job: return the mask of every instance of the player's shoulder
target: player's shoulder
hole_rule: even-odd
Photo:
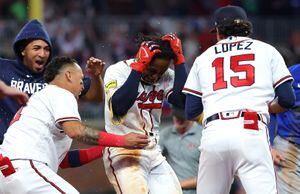
[[[3,58],[0,57],[0,63],[1,69],[2,71],[6,69],[10,69],[13,68],[18,65],[16,60],[9,59]]]
[[[300,74],[300,62],[299,64],[295,64],[291,66],[288,68],[291,73],[293,73],[293,72],[298,74],[299,76]]]
[[[55,85],[49,84],[45,86],[46,87],[38,92],[37,92],[33,95],[38,95],[43,96],[47,98],[56,98],[54,99],[63,98],[70,98],[75,99],[75,96],[69,91],[65,89]]]
[[[270,44],[260,40],[256,39],[249,38],[254,44],[255,45],[262,49],[265,49],[276,50],[276,48]]]
[[[295,89],[299,90],[300,88],[300,63],[298,64],[293,65],[288,68],[290,72],[294,79],[293,85],[294,89]]]
[[[134,60],[135,59],[128,59],[130,60],[126,60],[120,61],[116,63],[109,65],[106,70],[105,74],[110,73],[115,73],[120,72],[118,73],[123,73],[127,72],[131,70],[130,65]]]

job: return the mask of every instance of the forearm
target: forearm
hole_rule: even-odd
[[[93,161],[103,156],[103,151],[104,147],[100,146],[96,146],[94,147],[93,147],[85,149],[71,150],[68,152],[63,160],[60,165],[61,168],[70,168],[78,167]]]
[[[181,92],[183,88],[187,78],[187,72],[185,68],[185,64],[183,63],[184,64],[176,65],[175,66],[175,76],[174,80],[173,91],[177,92]]]
[[[180,181],[180,182],[182,189],[196,189],[197,183],[197,179],[196,177],[192,177],[194,178],[187,179]]]
[[[125,142],[125,137],[121,135],[116,135],[107,133],[90,127],[83,124],[79,121],[66,121],[61,123],[60,123],[64,131],[70,138],[75,139],[83,143],[90,145],[97,145],[111,147],[120,147],[124,146]]]
[[[97,145],[109,147],[120,147],[124,146],[125,139],[124,136],[120,135],[110,134],[102,131],[98,131],[95,129],[85,126],[85,128],[74,138],[77,140],[86,144],[93,145]]]
[[[135,101],[138,94],[138,88],[142,74],[134,70],[132,70],[128,78],[124,84],[114,93],[111,99],[112,107],[113,111],[116,116],[121,116],[125,115],[130,108],[131,108]]]
[[[102,75],[96,75],[91,77],[91,82],[90,87],[87,93],[84,97],[85,100],[96,102],[102,102],[104,99],[104,93],[103,80],[101,76]]]
[[[175,66],[175,76],[174,81],[173,90],[168,99],[168,103],[169,101],[171,104],[180,108],[184,108],[185,107],[185,103],[186,97],[182,92],[185,82],[187,78],[187,73],[184,64],[180,64]]]

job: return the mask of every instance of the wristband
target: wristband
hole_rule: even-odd
[[[125,143],[125,137],[121,135],[109,134],[111,133],[103,132],[99,132],[98,143],[100,146],[111,147],[124,147]]]

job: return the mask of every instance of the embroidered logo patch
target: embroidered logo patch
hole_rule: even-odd
[[[113,89],[117,87],[117,80],[113,80],[111,81],[106,84],[105,85],[105,91],[108,91],[109,89]]]

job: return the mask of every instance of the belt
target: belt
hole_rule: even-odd
[[[216,113],[212,115],[205,120],[204,125],[205,125],[212,121],[220,119],[223,120],[235,119],[237,118],[244,117],[244,113],[246,112],[241,112],[241,115],[239,112],[238,116],[230,118],[222,118],[220,115],[223,113]],[[262,117],[263,118],[261,114],[257,114],[258,120],[261,121],[266,124],[267,123],[263,122],[263,121]]]

